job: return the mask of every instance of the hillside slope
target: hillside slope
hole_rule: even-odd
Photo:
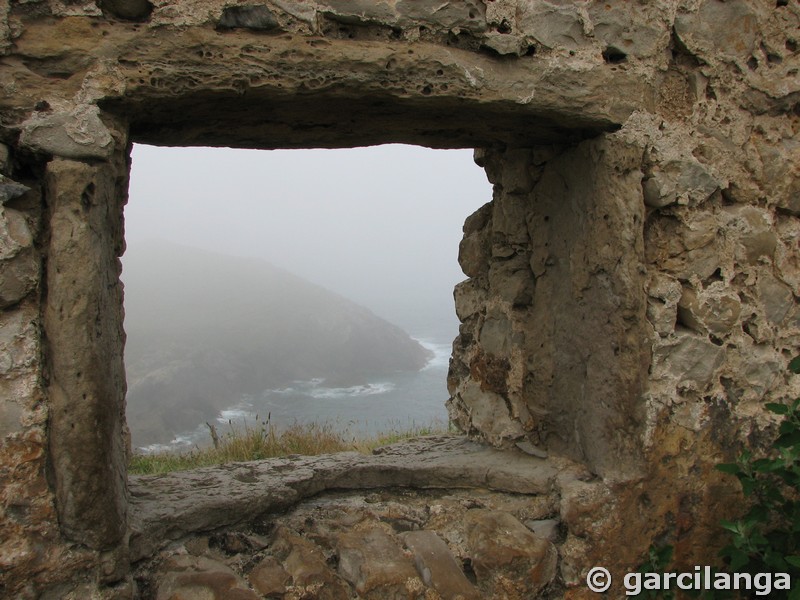
[[[175,434],[214,418],[220,410],[235,404],[243,394],[254,394],[295,381],[324,377],[326,384],[344,386],[364,383],[370,378],[399,371],[419,370],[427,361],[430,353],[397,327],[374,315],[367,309],[261,260],[230,257],[162,242],[149,242],[130,248],[124,258],[126,353],[128,419],[135,445],[168,442]]]

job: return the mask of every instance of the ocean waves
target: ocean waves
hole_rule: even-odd
[[[323,385],[324,379],[317,378],[307,381],[299,381],[287,388],[268,390],[265,395],[275,394],[280,395],[305,396],[320,400],[336,400],[346,398],[356,398],[383,394],[393,391],[397,386],[391,382],[379,382],[369,383],[347,387],[327,387]]]

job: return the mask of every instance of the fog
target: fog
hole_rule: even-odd
[[[343,150],[260,151],[200,148],[160,148],[138,145],[134,147],[129,203],[126,209],[126,238],[130,252],[147,239],[153,238],[236,256],[261,258],[363,305],[411,333],[456,326],[452,295],[453,286],[465,278],[456,261],[464,218],[491,199],[491,188],[483,171],[473,163],[471,150],[437,151],[413,146],[391,145]]]

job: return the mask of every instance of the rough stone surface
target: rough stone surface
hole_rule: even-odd
[[[33,150],[65,158],[80,159],[103,159],[111,157],[114,147],[111,135],[99,117],[99,109],[95,106],[79,106],[69,113],[36,114],[23,124],[20,139],[21,143]]]
[[[548,540],[536,536],[512,515],[506,512],[483,509],[474,509],[466,513],[467,527],[467,542],[472,559],[472,564],[479,581],[491,590],[492,597],[534,597],[556,577],[557,553],[555,546]]]
[[[429,530],[402,532],[401,537],[406,548],[412,553],[416,568],[425,585],[432,588],[443,598],[451,599],[476,600],[480,599],[480,594],[467,578],[451,553],[446,544],[436,532]]]
[[[529,547],[532,533],[518,534],[518,538],[504,537],[504,551],[515,554],[516,573],[499,564],[496,570],[485,564],[482,580],[476,579],[473,566],[482,554],[472,552],[469,542],[469,514],[480,510],[512,522],[540,520],[558,510],[558,489],[554,488],[544,494],[523,494],[481,489],[441,489],[381,488],[371,491],[337,491],[302,501],[295,507],[283,513],[267,512],[245,525],[210,535],[196,534],[169,545],[136,568],[135,577],[143,589],[158,589],[175,583],[174,573],[189,570],[193,572],[225,571],[221,564],[267,597],[296,600],[300,598],[391,598],[437,600],[466,600],[482,598],[514,598],[513,589],[531,589],[527,579],[539,560]],[[557,582],[536,597],[557,598],[564,592]],[[262,538],[264,544],[228,544],[224,540]],[[580,468],[563,461],[559,464],[563,472],[580,473]]]
[[[339,560],[338,567],[339,574],[353,586],[360,597],[371,599],[404,600],[410,597],[416,597],[423,588],[422,583],[410,559],[403,551],[395,539],[381,528],[360,529],[341,534],[336,542]]]
[[[124,417],[124,371],[121,352],[122,324],[119,248],[117,244],[121,228],[121,204],[114,170],[109,166],[98,167],[67,160],[55,160],[48,165],[47,189],[51,204],[51,230],[47,279],[48,293],[43,323],[48,334],[50,369],[48,392],[50,404],[50,453],[53,464],[61,527],[68,538],[96,549],[107,549],[120,543],[127,529],[126,505],[126,454],[123,437]],[[107,319],[95,324],[96,310],[107,312]]]
[[[460,260],[473,285],[463,291],[483,288],[482,295],[472,298],[468,316],[461,325],[461,340],[478,339],[478,344],[456,343],[450,369],[450,418],[468,431],[478,431],[495,445],[528,439],[535,447],[554,449],[584,458],[599,472],[636,468],[634,457],[641,455],[636,434],[644,418],[640,403],[650,359],[645,314],[642,224],[644,220],[641,185],[642,174],[637,165],[643,152],[632,144],[612,136],[602,142],[590,141],[555,157],[542,166],[536,152],[484,153],[480,159],[496,189],[490,213],[486,206],[467,221]],[[564,185],[579,164],[594,164],[580,179]],[[621,255],[609,241],[613,235],[626,250]]]
[[[189,533],[245,523],[268,511],[279,510],[305,497],[328,490],[403,487],[441,488],[456,487],[482,487],[520,493],[543,494],[548,492],[558,471],[556,464],[515,451],[501,452],[458,437],[434,437],[385,448],[378,454],[371,456],[349,453],[317,458],[291,458],[251,463],[234,464],[224,468],[211,468],[167,475],[130,477],[130,487],[132,515],[130,546],[133,560],[148,556],[170,538],[177,539]]]
[[[247,523],[347,481],[353,486],[429,486],[434,473],[441,488],[487,486],[549,499],[543,514],[513,514],[518,521],[559,519],[558,586],[542,593],[586,598],[583,576],[591,565],[605,564],[617,578],[642,563],[653,540],[672,542],[685,565],[703,564],[720,541],[718,520],[742,509],[735,482],[712,468],[746,446],[757,451],[775,422],[761,407],[800,396],[800,381],[786,375],[786,363],[800,349],[800,147],[798,129],[800,7],[796,3],[729,0],[626,2],[323,0],[245,2],[142,0],[0,2],[0,455],[0,595],[17,598],[129,598],[146,593],[129,578],[131,556],[143,560],[178,538]],[[519,458],[494,458],[481,477],[466,446],[412,461],[396,452],[364,459],[351,456],[236,467],[131,483],[131,500],[126,496],[120,256],[129,142],[248,147],[335,147],[406,141],[440,148],[471,147],[494,187],[493,199],[466,221],[458,258],[467,277],[454,295],[461,324],[448,379],[450,413],[457,427]],[[466,534],[430,506],[383,516],[406,527],[431,522],[458,561],[467,566]],[[517,587],[491,574],[480,593]],[[562,454],[586,465],[557,475]],[[316,594],[289,580],[284,595]],[[231,567],[239,590],[252,569]],[[321,555],[335,560],[333,534]],[[514,448],[534,449],[547,459],[533,459]],[[291,578],[293,562],[274,557]],[[540,460],[527,475],[519,461]],[[411,594],[435,593],[421,581]],[[247,487],[252,475],[263,488]]]

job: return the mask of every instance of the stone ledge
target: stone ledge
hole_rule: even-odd
[[[266,513],[281,511],[307,498],[329,490],[354,490],[401,487],[446,489],[463,488],[482,488],[505,492],[528,494],[547,494],[554,491],[557,476],[575,464],[559,458],[541,459],[516,451],[501,451],[454,435],[424,437],[382,448],[371,456],[350,452],[312,457],[298,456],[205,468],[156,476],[133,476],[129,478],[131,524],[130,529],[131,560],[135,562],[151,555],[168,543],[193,533],[246,523]]]

